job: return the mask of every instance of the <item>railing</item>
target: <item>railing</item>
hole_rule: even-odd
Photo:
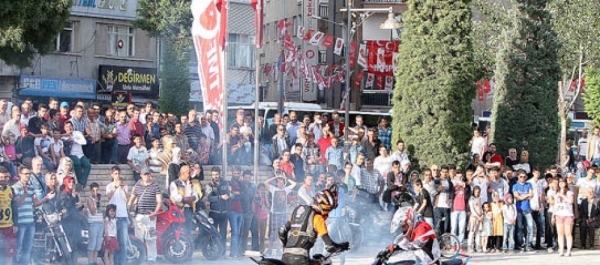
[[[373,92],[375,91],[364,90],[362,94],[361,92],[360,98],[361,102],[360,100],[361,105],[382,106],[391,106],[391,96],[392,94],[386,91],[381,91]]]
[[[407,2],[407,0],[362,0],[363,3],[368,4],[385,4],[392,3],[397,4]]]

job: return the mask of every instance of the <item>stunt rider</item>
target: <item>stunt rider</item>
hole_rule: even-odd
[[[318,236],[321,236],[326,246],[327,251],[332,253],[347,249],[350,243],[346,242],[340,244],[333,242],[329,236],[326,224],[326,221],[330,212],[337,207],[338,199],[338,187],[335,184],[327,189],[320,191],[314,198],[312,206],[302,205],[295,208],[289,221],[279,229],[278,235],[283,244],[284,248],[281,261],[288,265],[308,265],[310,261],[309,255],[309,251],[313,246]]]
[[[419,220],[418,216],[414,211],[412,207],[405,206],[398,209],[398,213],[403,217],[400,222],[400,226],[404,232],[402,240],[397,244],[392,244],[387,247],[387,249],[379,253],[379,256],[386,256],[387,259],[398,250],[411,251],[417,260],[418,264],[424,265],[441,264],[441,254],[438,240],[432,227],[426,221]]]

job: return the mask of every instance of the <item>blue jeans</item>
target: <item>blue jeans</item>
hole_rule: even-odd
[[[129,222],[127,217],[117,217],[117,237],[119,245],[119,250],[116,251],[114,257],[114,264],[119,265],[123,265],[127,264],[127,251],[128,229],[128,222]]]
[[[600,158],[595,158],[591,159],[591,165],[596,165],[600,166]]]
[[[504,223],[504,227],[503,244],[502,249],[505,250],[513,250],[514,248],[514,238],[515,226],[514,224],[510,224]]]
[[[466,221],[467,218],[466,211],[452,211],[451,214],[451,230],[452,234],[457,235],[460,243],[462,245],[465,237]]]
[[[53,172],[57,170],[55,168],[54,165],[51,160],[47,159],[44,157],[42,157],[43,164],[44,166],[47,170],[48,171]]]
[[[249,231],[252,235],[252,250],[259,251],[259,242],[257,221],[254,214],[244,214],[242,227],[240,235],[241,235],[240,245],[241,247],[240,251],[243,253],[247,248],[248,238]]]
[[[525,214],[522,210],[518,210],[516,223],[517,227],[516,231],[517,235],[517,241],[516,243],[520,246],[528,249],[532,241],[533,231],[533,218],[531,212]],[[526,228],[527,232],[525,244],[523,244],[524,230]]]
[[[226,239],[228,226],[228,214],[226,213],[219,213],[211,211],[208,216],[213,219],[215,227],[219,232],[221,236],[221,239],[224,244],[226,243]]]
[[[102,247],[103,238],[104,232],[104,224],[102,223],[89,223],[89,235],[87,251],[100,251]]]
[[[437,228],[438,230],[439,235],[443,234],[449,231],[450,227],[450,218],[451,220],[450,212],[450,208],[445,208],[438,207],[434,208],[434,222],[435,226],[434,229]],[[443,221],[441,219],[445,218]]]
[[[230,254],[230,256],[234,257],[235,256],[241,256],[240,247],[240,234],[242,226],[243,216],[243,214],[238,212],[230,211],[228,214],[231,230]]]
[[[35,223],[29,223],[27,224],[18,224],[18,231],[16,235],[17,253],[13,262],[14,264],[19,265],[29,265],[31,262],[31,251],[35,234]]]
[[[536,240],[535,247],[538,248],[541,246],[541,239],[544,234],[545,230],[545,220],[544,209],[542,209],[538,211],[532,211],[532,217],[535,223],[536,229]]]

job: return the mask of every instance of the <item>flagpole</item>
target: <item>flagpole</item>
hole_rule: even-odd
[[[222,118],[223,119],[221,131],[222,155],[222,169],[221,178],[225,180],[227,179],[228,151],[227,133],[228,117],[228,97],[229,93],[228,74],[228,59],[229,55],[228,50],[228,36],[229,35],[225,34],[225,47],[223,52],[224,54],[224,61],[225,67],[223,67],[223,89],[222,87],[223,95]],[[228,32],[229,27],[228,23],[229,19],[229,0],[223,0],[226,1],[226,5],[225,9],[227,13],[226,22],[226,32]]]
[[[255,26],[257,27],[255,32],[260,33],[255,35],[255,91],[255,95],[254,122],[254,162],[253,160],[254,170],[253,174],[254,178],[254,182],[257,183],[258,179],[259,165],[260,145],[259,132],[260,134],[259,125],[259,105],[260,71],[260,48],[262,45],[262,37],[260,31],[262,31],[262,23],[255,22]],[[256,12],[262,17],[262,0],[258,0]],[[259,19],[257,15],[254,19]]]
[[[283,115],[284,105],[284,101],[283,103],[284,95],[285,83],[283,79],[284,75],[282,69],[283,65],[285,62],[285,54],[284,43],[285,35],[282,39],[281,32],[278,32],[278,38],[281,42],[281,48],[280,52],[281,52],[279,59],[280,59],[279,72],[278,76],[279,78],[278,83],[277,102],[278,112]],[[282,1],[283,9],[283,16],[282,20],[284,21],[283,28],[287,27],[286,22],[286,4],[285,6],[286,0]]]

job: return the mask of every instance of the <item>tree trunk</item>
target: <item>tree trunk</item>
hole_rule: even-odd
[[[565,106],[565,102],[560,102],[559,100],[559,106],[560,128],[560,143],[558,151],[559,149],[558,155],[559,153],[559,158],[556,160],[558,161],[560,166],[564,166],[567,161],[566,157],[567,153],[565,148],[567,140],[567,130],[568,114],[568,110]]]

